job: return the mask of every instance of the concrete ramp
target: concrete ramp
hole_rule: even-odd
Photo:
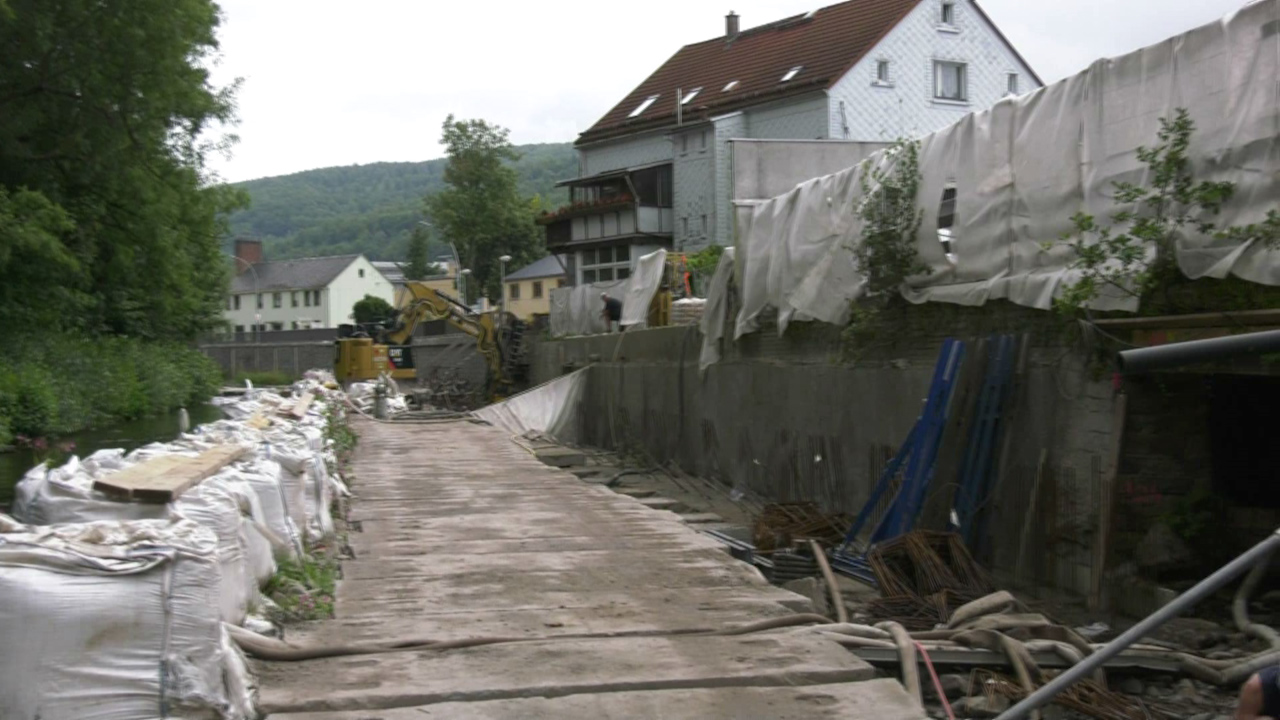
[[[697,534],[673,514],[580,480],[569,472],[547,468],[500,429],[467,423],[418,426],[360,423],[361,441],[352,467],[353,517],[359,523],[348,539],[356,558],[344,563],[334,619],[292,628],[287,639],[302,645],[416,639],[505,638],[513,642],[442,651],[427,650],[285,662],[257,662],[262,709],[274,720],[394,720],[425,717],[470,718],[915,718],[924,717],[895,680],[875,680],[872,668],[832,641],[794,628],[738,636],[704,634],[811,610],[810,600],[767,584],[755,570]]]

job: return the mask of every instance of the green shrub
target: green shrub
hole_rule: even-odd
[[[0,445],[18,434],[32,436],[63,435],[107,422],[149,416],[204,401],[215,393],[221,381],[218,365],[195,349],[175,343],[148,342],[133,338],[115,337],[91,338],[73,335],[47,335],[10,338],[0,350]]]

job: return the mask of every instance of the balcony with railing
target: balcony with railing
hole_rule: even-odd
[[[665,244],[670,242],[674,227],[674,219],[671,201],[671,164],[619,171],[566,182],[570,189],[570,203],[556,210],[545,214],[537,221],[546,228],[547,249],[554,251],[642,240],[649,243]]]

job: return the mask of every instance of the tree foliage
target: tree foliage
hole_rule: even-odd
[[[511,255],[513,267],[521,267],[546,254],[534,218],[540,206],[537,198],[525,199],[519,191],[518,176],[510,164],[520,157],[509,141],[507,129],[478,120],[457,120],[451,114],[444,123],[441,142],[446,147],[448,160],[444,172],[445,189],[426,197],[426,208],[436,229],[457,247],[461,263],[473,273],[466,285],[471,300],[482,293],[494,299],[501,293],[500,256]]]
[[[873,168],[861,178],[861,204],[858,211],[863,223],[860,242],[855,252],[859,268],[866,277],[866,294],[872,297],[896,293],[908,277],[926,272],[928,268],[920,258],[917,246],[918,233],[923,219],[923,211],[917,207],[917,198],[920,180],[918,141],[899,141],[888,151],[893,163],[889,168]]]
[[[1102,294],[1112,292],[1142,297],[1167,290],[1183,280],[1176,261],[1176,239],[1181,232],[1193,232],[1235,242],[1259,241],[1271,246],[1280,242],[1280,215],[1273,209],[1262,224],[1218,228],[1213,219],[1236,192],[1231,182],[1195,181],[1187,153],[1195,126],[1186,109],[1178,109],[1173,118],[1161,118],[1155,146],[1137,148],[1137,158],[1148,167],[1149,187],[1123,182],[1115,183],[1113,199],[1120,208],[1110,217],[1111,225],[1103,225],[1094,216],[1079,212],[1071,218],[1076,229],[1065,237],[1076,254],[1072,267],[1081,270],[1081,279],[1066,288],[1056,306],[1068,314],[1080,313]]]
[[[217,51],[218,6],[210,0],[10,0],[0,26],[0,219],[6,287],[0,294],[0,316],[94,333],[128,334],[148,338],[189,338],[217,324],[227,278],[219,246],[228,212],[244,202],[239,192],[211,183],[203,159],[216,146],[203,139],[220,124],[234,121],[234,88],[213,87],[204,64]]]
[[[354,304],[352,312],[355,324],[367,324],[384,322],[390,319],[396,312],[393,306],[381,297],[370,295],[366,295]]]
[[[372,260],[406,260],[412,233],[422,215],[422,198],[445,188],[444,174],[447,158],[422,162],[379,163],[318,169],[282,176],[249,181],[236,185],[252,196],[252,206],[232,216],[232,233],[262,238],[267,256],[278,259],[313,256],[363,253]],[[567,199],[566,190],[554,187],[557,182],[578,173],[575,150],[567,144],[529,144],[515,147],[520,158],[507,163],[517,173],[520,194],[541,197],[545,205],[554,205]],[[428,240],[430,260],[439,260],[449,254],[447,244],[436,237]]]
[[[430,260],[428,235],[426,230],[420,225],[416,225],[410,236],[405,269],[405,277],[409,280],[420,280],[431,274],[432,266]]]

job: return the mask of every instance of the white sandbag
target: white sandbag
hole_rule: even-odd
[[[317,453],[306,476],[307,490],[307,536],[313,541],[320,541],[332,537],[335,531],[331,515],[333,496],[333,487],[329,481],[326,465]]]
[[[93,478],[77,458],[73,457],[60,468],[49,469],[43,463],[27,472],[15,488],[15,495],[12,509],[14,518],[32,525],[46,525],[62,523],[79,523],[103,520],[137,520],[163,518],[167,512],[164,505],[117,502],[92,488]]]
[[[163,717],[185,720],[241,720],[253,716],[250,682],[238,651],[229,642],[217,612],[220,576],[214,532],[189,521],[151,520],[40,527],[22,525],[0,515],[0,633],[7,651],[0,654],[0,717],[16,720],[148,720]]]
[[[222,620],[234,624],[240,623],[258,596],[258,587],[251,568],[248,554],[250,542],[238,499],[227,487],[205,481],[189,490],[170,504],[172,515],[192,520],[212,530],[217,537],[218,555],[222,578],[219,606]]]
[[[276,558],[296,559],[302,551],[299,529],[292,519],[291,508],[297,507],[304,517],[304,501],[301,495],[292,499],[287,495],[281,477],[282,470],[279,464],[273,461],[256,458],[235,464],[234,468],[226,471],[247,482],[256,495],[264,524],[270,532],[269,536]],[[299,494],[303,490],[302,483],[296,483]]]

